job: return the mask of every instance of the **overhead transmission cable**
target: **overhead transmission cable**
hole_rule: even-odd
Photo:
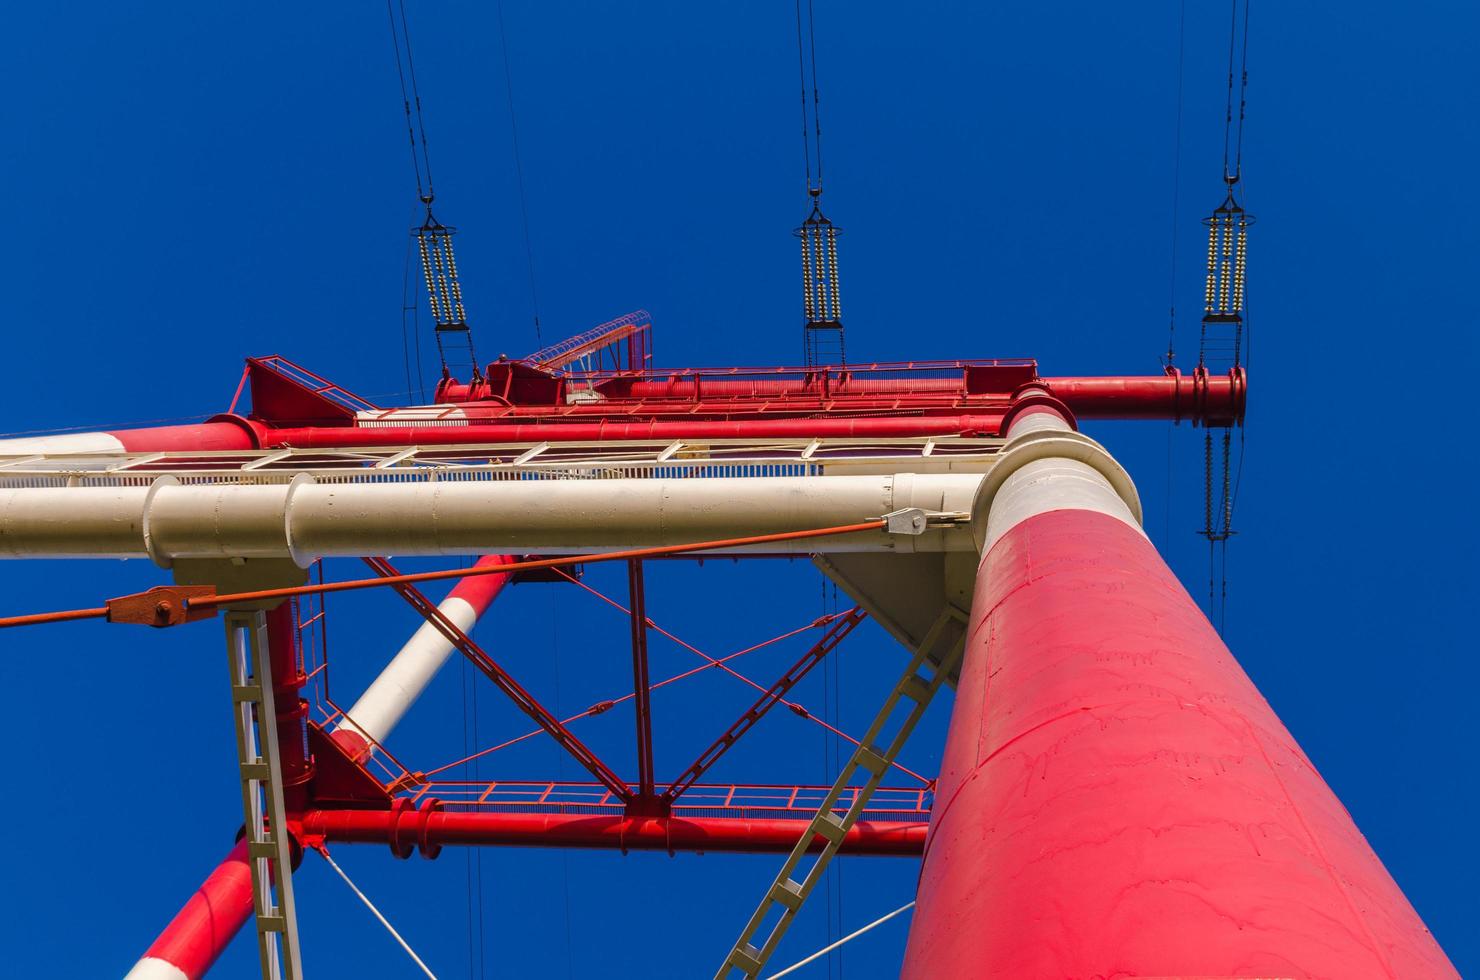
[[[800,84],[805,186],[811,208],[802,225],[793,232],[801,244],[804,327],[804,363],[809,368],[846,363],[838,274],[837,241],[840,231],[822,212],[823,170],[820,118],[820,95],[817,80],[815,17],[812,0],[807,0],[805,31],[802,12],[802,0],[796,0],[796,34]],[[815,182],[811,165],[814,154],[817,164]],[[810,93],[808,62],[810,54]]]
[[[466,315],[452,240],[457,228],[442,224],[433,213],[435,194],[423,109],[414,63],[413,47],[403,0],[387,0],[387,7],[419,201],[425,209],[423,223],[411,231],[416,240],[433,320],[444,381],[452,379],[452,368],[466,369],[470,382],[481,381],[482,377]]]
[[[1207,263],[1197,371],[1205,376],[1215,370],[1242,371],[1246,299],[1247,234],[1254,220],[1243,207],[1242,148],[1247,101],[1249,0],[1230,0],[1230,10],[1223,164],[1224,200],[1203,223],[1208,229]],[[1233,534],[1233,491],[1232,428],[1235,422],[1230,420],[1216,446],[1211,427],[1204,434],[1204,527],[1200,533],[1209,542],[1209,617],[1216,617],[1221,631],[1226,618],[1227,584],[1227,541]],[[1244,443],[1240,437],[1240,465]]]

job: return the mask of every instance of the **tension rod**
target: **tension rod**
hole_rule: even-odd
[[[161,586],[142,592],[109,600],[106,606],[0,618],[0,629],[74,620],[95,619],[164,627],[214,616],[218,606],[297,596],[329,593],[490,574],[505,574],[522,570],[637,559],[711,550],[722,550],[778,542],[800,540],[885,529],[890,522],[883,518],[853,524],[595,554],[528,560],[483,568],[443,570],[378,578],[350,580],[218,595],[211,586]]]

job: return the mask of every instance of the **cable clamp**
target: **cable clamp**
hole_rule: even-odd
[[[193,608],[188,600],[216,595],[215,586],[159,586],[143,592],[106,600],[107,622],[138,624],[161,628],[214,617],[218,608],[213,604]]]
[[[970,512],[945,512],[927,511],[921,508],[905,508],[883,515],[886,533],[916,536],[922,535],[928,530],[946,529],[968,524],[972,518]]]

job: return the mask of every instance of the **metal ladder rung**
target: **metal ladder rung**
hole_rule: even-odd
[[[286,930],[286,921],[281,915],[259,915],[256,920],[259,933],[273,932],[274,933],[284,933]]]
[[[899,691],[901,695],[921,704],[928,702],[933,696],[932,684],[915,673],[899,687]]]
[[[761,951],[748,943],[741,949],[737,949],[733,951],[726,965],[743,971],[750,976],[754,976],[760,972],[765,962],[761,959]]]
[[[240,764],[241,777],[246,780],[268,781],[271,776],[271,768],[268,762],[249,762]]]
[[[805,900],[806,894],[802,885],[788,877],[774,886],[769,896],[771,901],[784,906],[791,911],[798,909]]]
[[[834,844],[839,844],[845,837],[849,828],[832,812],[820,813],[814,820],[810,829],[815,833],[824,837]]]
[[[257,858],[276,859],[278,842],[269,836],[266,840],[248,841],[248,853],[251,858]]]
[[[857,748],[856,757],[858,766],[865,769],[876,777],[882,777],[890,767],[890,763],[875,746],[868,745]]]

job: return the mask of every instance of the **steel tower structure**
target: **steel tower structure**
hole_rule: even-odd
[[[255,917],[266,976],[297,971],[289,867],[324,843],[373,843],[429,859],[451,844],[776,852],[790,855],[732,951],[715,950],[721,975],[756,975],[835,851],[923,857],[904,973],[908,978],[1108,976],[1215,977],[1455,977],[1455,972],[1346,813],[1146,538],[1133,480],[1079,424],[1096,419],[1167,419],[1215,428],[1241,425],[1246,393],[1244,371],[1132,377],[1042,377],[1033,361],[965,361],[665,371],[652,366],[649,317],[638,312],[524,359],[492,361],[468,381],[445,377],[431,406],[379,407],[279,356],[250,358],[242,380],[251,405],[201,424],[0,441],[0,557],[146,557],[173,575],[173,584],[67,613],[6,622],[91,618],[172,628],[225,613],[246,831],[129,974],[139,980],[203,976],[235,932]],[[652,764],[643,559],[689,555],[808,555],[858,606],[818,623],[818,641],[680,775],[664,782]],[[628,563],[638,772],[618,774],[468,635],[507,583],[604,559]],[[903,645],[899,680],[833,787],[712,785],[704,775],[867,615]],[[464,656],[590,774],[586,782],[461,784],[403,766],[386,746],[393,728],[451,654]],[[392,586],[427,621],[355,703],[342,707],[324,691],[323,597],[329,590]],[[925,705],[946,685],[956,689],[943,765],[932,792],[888,784],[899,746]],[[473,569],[405,577],[379,555],[478,555]],[[329,557],[365,558],[374,574],[361,581],[309,580]],[[439,604],[419,587],[442,578],[458,580]]]

